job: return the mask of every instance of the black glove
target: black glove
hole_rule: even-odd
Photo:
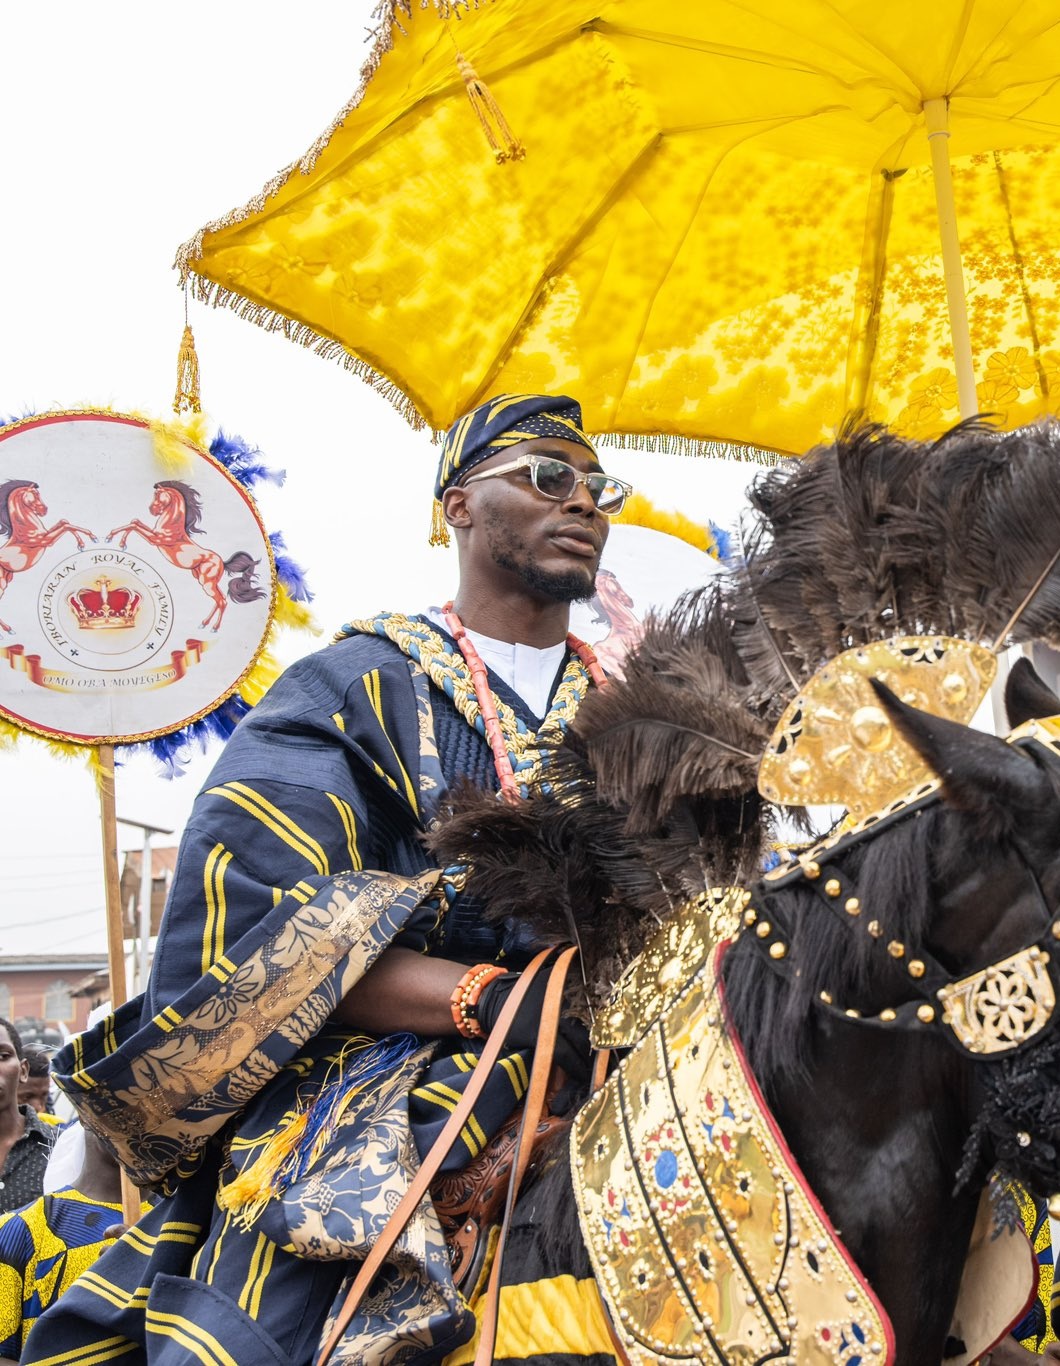
[[[586,1083],[591,1075],[591,1046],[588,1031],[585,1026],[573,1018],[561,1016],[557,1032],[554,1059],[573,1082]],[[506,1045],[513,1049],[534,1048],[537,1042],[549,973],[546,967],[541,967],[518,1009],[506,1036]],[[477,1021],[487,1034],[492,1031],[509,995],[521,978],[521,974],[509,971],[489,982],[479,994],[476,1011]]]

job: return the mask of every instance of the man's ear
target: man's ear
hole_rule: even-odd
[[[444,490],[441,501],[446,522],[452,528],[465,528],[471,525],[472,519],[467,497],[467,490],[459,486],[454,486]]]

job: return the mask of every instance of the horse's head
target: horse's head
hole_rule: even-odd
[[[767,1081],[808,1063],[818,1038],[836,1039],[836,1030],[873,1040],[916,1041],[909,1066],[921,1067],[926,1048],[951,1078],[974,1073],[981,1079],[962,1175],[967,1176],[984,1152],[1041,1193],[1055,1187],[1060,1133],[1060,1032],[1058,1016],[1060,941],[1060,740],[1045,726],[1022,726],[1006,741],[909,707],[881,685],[873,685],[893,722],[940,779],[808,851],[795,863],[769,873],[754,889],[750,926],[726,975],[727,990],[756,1071]],[[1060,713],[1060,702],[1024,664],[1016,669],[1007,695],[1013,721]]]
[[[616,575],[612,572],[607,570],[599,570],[596,579],[596,592],[605,608],[613,608],[616,604],[629,609],[633,608],[633,600],[623,587]]]
[[[184,532],[189,536],[202,530],[201,523],[202,505],[201,498],[197,491],[185,482],[177,480],[168,480],[155,483],[155,493],[149,510],[152,515],[157,517],[168,515],[182,520]]]
[[[943,841],[933,852],[934,908],[925,938],[962,975],[1000,960],[1040,939],[1060,904],[1060,751],[1032,737],[1015,744],[912,708],[877,683],[876,692],[897,727],[942,780],[941,798],[947,813],[938,824]],[[1005,697],[1009,716],[1018,729],[1033,718],[1060,715],[1060,703],[1024,659],[1014,668]]]
[[[43,516],[47,514],[47,508],[40,495],[39,488],[35,482],[24,480],[10,480],[0,486],[0,534],[11,535],[13,531],[13,520],[17,515]]]

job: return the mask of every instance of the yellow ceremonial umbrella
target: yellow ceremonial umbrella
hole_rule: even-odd
[[[830,433],[851,408],[926,438],[979,408],[998,413],[1009,427],[1056,408],[1060,389],[1060,188],[1060,3],[1047,0],[544,0],[407,0],[384,16],[361,91],[310,151],[243,208],[208,226],[181,249],[177,262],[200,296],[340,359],[375,382],[415,419],[438,429],[493,392],[555,391],[578,395],[594,432],[734,441],[799,452]]]

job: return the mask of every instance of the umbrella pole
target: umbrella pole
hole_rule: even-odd
[[[949,154],[948,102],[945,97],[925,100],[923,106],[931,156],[950,325],[958,393],[959,412],[962,419],[974,416],[978,410],[961,254],[958,232]]]
[[[98,779],[103,847],[106,915],[111,1006],[114,1011],[127,1001],[125,958],[119,871],[118,866],[115,794],[115,765],[113,744],[104,743],[98,746]],[[123,1169],[121,1175],[123,1222],[128,1225],[136,1223],[140,1216],[140,1194]]]

